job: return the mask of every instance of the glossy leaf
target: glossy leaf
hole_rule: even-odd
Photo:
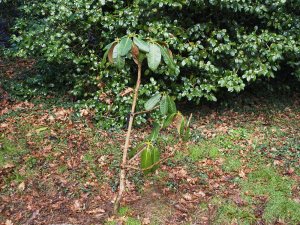
[[[166,115],[168,112],[168,97],[164,95],[161,99],[160,104],[160,111],[162,115]]]
[[[159,164],[155,165],[154,165],[155,163],[159,162],[160,158],[160,153],[158,149],[159,148],[153,147],[152,148],[152,166],[153,164],[154,166],[151,168],[151,172],[154,172],[159,166]]]
[[[153,71],[155,71],[158,67],[161,61],[161,53],[160,49],[157,45],[153,44],[150,44],[149,53],[147,55],[148,67]]]
[[[146,147],[146,143],[139,143],[138,145],[131,149],[128,153],[128,156],[130,160],[133,156],[144,148]]]
[[[118,69],[122,69],[125,65],[125,58],[121,56],[120,51],[120,43],[119,43],[114,47],[112,57],[113,57],[113,61],[116,66]]]
[[[111,46],[108,52],[108,58],[110,63],[113,63],[114,62],[113,57],[113,52],[117,44],[115,41]]]
[[[169,53],[168,49],[164,48],[166,47],[160,46],[162,56],[163,56],[164,61],[168,66],[170,68],[175,67],[174,62],[170,54]]]
[[[129,52],[132,46],[132,42],[131,38],[125,37],[126,38],[122,38],[119,44],[119,49],[118,49],[120,56],[126,56]]]
[[[136,37],[134,37],[133,40],[134,44],[136,44],[139,49],[140,50],[147,53],[149,52],[150,48],[149,44],[141,39]]]
[[[144,150],[142,151],[141,156],[141,168],[144,169],[148,168],[149,167],[153,164],[152,151],[152,150],[149,146]],[[148,170],[143,170],[143,171],[145,175],[151,172],[151,169],[146,169]]]
[[[156,94],[147,101],[144,106],[146,110],[150,110],[152,109],[157,105],[161,98],[161,94]]]
[[[173,99],[169,96],[167,96],[168,106],[168,112],[171,114],[177,113],[177,110],[176,105]]]
[[[174,114],[169,114],[166,118],[163,123],[163,128],[165,128],[171,125],[174,120],[174,119],[176,115],[176,113],[172,113]]]
[[[152,131],[148,139],[152,142],[156,140],[158,137],[160,129],[160,125],[158,123],[154,123],[154,126]]]

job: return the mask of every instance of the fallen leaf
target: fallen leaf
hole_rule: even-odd
[[[87,213],[92,214],[105,213],[105,210],[101,208],[97,208],[92,210],[87,211]]]
[[[239,176],[242,178],[245,178],[246,176],[245,172],[242,170],[239,172]]]
[[[143,218],[142,223],[144,225],[150,224],[150,222],[151,222],[149,218],[147,217],[148,218]]]
[[[13,222],[10,220],[6,220],[5,225],[13,225]]]
[[[18,185],[18,190],[23,191],[25,190],[25,183],[23,182]]]

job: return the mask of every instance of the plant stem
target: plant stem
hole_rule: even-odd
[[[138,75],[133,99],[131,111],[126,138],[123,151],[123,155],[120,174],[120,178],[119,191],[114,204],[114,214],[117,214],[119,208],[120,202],[122,198],[124,190],[125,190],[126,172],[127,157],[130,140],[131,133],[134,119],[134,115],[137,101],[138,97],[138,93],[141,81],[141,78],[142,66],[140,62],[138,65]]]

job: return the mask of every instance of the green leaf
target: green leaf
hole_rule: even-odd
[[[41,127],[35,130],[37,131],[35,132],[39,133],[48,129],[48,127]]]
[[[152,148],[152,165],[156,163],[160,160],[160,153],[158,149],[159,148],[153,147]],[[154,172],[159,166],[159,164],[158,164],[156,165],[155,165],[151,168],[151,172]]]
[[[161,61],[161,53],[160,49],[157,45],[153,44],[150,44],[149,53],[147,55],[148,65],[151,70],[154,71],[157,69]]]
[[[162,115],[166,115],[168,112],[168,103],[167,96],[164,95],[161,99],[160,104],[160,111]]]
[[[186,126],[186,129],[182,138],[184,142],[185,141],[188,141],[190,137],[190,127],[188,126]]]
[[[139,38],[135,37],[134,36],[133,41],[141,51],[148,53],[150,49],[150,47],[148,43]]]
[[[131,49],[132,46],[132,42],[131,38],[125,37],[126,38],[122,38],[119,44],[119,49],[118,49],[120,56],[126,56]]]
[[[146,143],[139,143],[138,145],[131,149],[128,153],[128,156],[130,160],[137,152],[138,152],[143,149],[146,145]]]
[[[167,96],[168,106],[168,112],[171,114],[177,113],[177,110],[176,105],[173,99],[169,96]]]
[[[138,58],[139,63],[142,63],[145,58],[146,58],[146,54],[142,52],[140,52]]]
[[[174,113],[173,114],[169,114],[166,118],[163,123],[163,128],[165,128],[171,125],[171,124],[174,120],[174,117],[178,114]]]
[[[185,128],[185,119],[183,116],[180,124],[179,131],[180,136],[183,136]]]
[[[144,106],[146,110],[150,110],[154,108],[160,100],[161,98],[161,94],[156,94],[147,101]]]
[[[141,157],[141,168],[144,169],[148,168],[149,167],[153,164],[152,161],[153,163],[152,153],[152,149],[148,146],[143,152],[142,150]],[[145,175],[151,172],[151,169],[146,169],[148,170],[143,170],[143,171]]]
[[[115,42],[113,42],[107,45],[103,48],[105,50],[109,50],[111,47]]]
[[[169,55],[169,51],[164,47],[160,46],[161,53],[163,57],[164,61],[168,66],[170,68],[174,68],[175,66],[175,64],[170,54]]]
[[[118,69],[122,69],[125,65],[125,58],[121,56],[120,51],[120,43],[119,43],[114,47],[112,55],[113,61],[116,66]]]
[[[154,127],[151,133],[148,138],[151,142],[155,141],[158,137],[160,129],[160,125],[158,123],[154,123]]]

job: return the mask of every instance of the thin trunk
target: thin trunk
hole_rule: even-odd
[[[125,189],[126,171],[127,158],[128,150],[130,142],[130,138],[134,119],[134,115],[137,101],[138,97],[138,93],[141,81],[141,78],[142,66],[140,62],[138,65],[138,75],[134,94],[131,111],[126,138],[124,146],[122,162],[121,166],[120,177],[119,191],[114,204],[114,213],[115,215],[118,211],[121,199],[122,199],[123,193]]]

